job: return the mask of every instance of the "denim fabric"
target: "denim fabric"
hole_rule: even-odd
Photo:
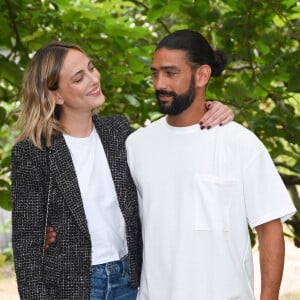
[[[137,289],[131,288],[129,283],[128,260],[127,256],[119,261],[110,262],[105,264],[96,265],[92,266],[91,287],[91,300],[136,300],[137,294]]]

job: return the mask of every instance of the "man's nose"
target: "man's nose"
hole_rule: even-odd
[[[154,88],[157,90],[162,90],[167,89],[167,81],[166,77],[161,74],[157,74],[157,75],[154,80]]]

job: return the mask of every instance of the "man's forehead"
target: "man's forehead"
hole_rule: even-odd
[[[174,68],[182,66],[187,64],[187,61],[186,52],[182,50],[161,48],[156,51],[155,52],[153,57],[152,66],[154,68]]]

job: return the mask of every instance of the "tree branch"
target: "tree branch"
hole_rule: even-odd
[[[294,169],[294,168],[287,164],[283,162],[275,162],[273,163],[277,166],[283,167],[295,173],[298,173],[298,171]]]
[[[250,34],[251,22],[252,14],[253,0],[252,0],[249,2],[248,11],[246,25],[246,46],[249,62],[250,68],[252,71],[252,77],[255,82],[256,80],[256,74],[255,69],[253,65],[252,56],[250,46]]]
[[[16,44],[15,45],[12,49],[10,53],[7,58],[10,58],[12,54],[18,50],[18,49],[22,50],[26,50],[26,49],[22,43],[20,36],[18,31],[16,22],[12,7],[11,1],[9,0],[5,0],[8,9],[9,19],[10,19],[16,40]]]
[[[131,0],[128,2],[131,2],[138,6],[142,6],[145,10],[145,11],[149,11],[150,10],[148,6],[141,2],[137,0]],[[159,18],[157,20],[162,26],[167,33],[170,34],[170,31],[167,26],[162,20],[163,19]]]
[[[294,175],[292,175],[280,174],[286,186],[300,185],[300,176]]]

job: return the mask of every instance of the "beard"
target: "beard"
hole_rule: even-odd
[[[196,90],[194,82],[194,76],[192,76],[188,90],[184,93],[179,95],[173,91],[157,90],[155,92],[158,102],[160,110],[161,113],[169,115],[178,115],[188,108],[194,101],[196,93]],[[160,94],[161,95],[173,96],[173,100],[169,106],[165,105],[159,98]]]

